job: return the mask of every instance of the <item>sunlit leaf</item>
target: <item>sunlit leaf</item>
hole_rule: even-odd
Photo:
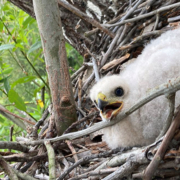
[[[0,32],[4,31],[3,30],[3,24],[1,20],[0,22]]]
[[[11,89],[10,89],[8,93],[8,97],[10,102],[13,103],[15,103],[15,106],[19,109],[25,111],[26,111],[26,107],[24,101],[22,99],[15,90]]]
[[[5,44],[0,46],[0,51],[14,48],[14,45],[12,44]]]
[[[13,68],[8,68],[4,69],[1,73],[0,71],[1,76],[3,73],[3,75],[8,74],[12,72]]]
[[[21,78],[20,78],[17,80],[12,84],[12,88],[18,84],[22,83],[26,83],[31,81],[37,78],[36,76],[26,76]]]
[[[32,17],[28,16],[30,17],[26,18],[26,19],[23,23],[23,28],[26,28],[27,26],[35,21]]]
[[[28,54],[36,50],[41,47],[42,47],[41,41],[40,40],[38,41],[32,45],[27,53]]]
[[[3,119],[0,115],[0,122],[2,123],[6,120],[4,119]],[[1,134],[1,133],[0,132],[0,134]]]
[[[4,86],[7,93],[8,93],[10,89],[10,86],[9,81],[7,76],[4,80]]]

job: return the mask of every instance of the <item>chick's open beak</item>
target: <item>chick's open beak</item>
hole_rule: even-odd
[[[109,100],[107,100],[106,96],[102,93],[98,93],[97,100],[96,98],[97,106],[99,109],[101,114],[104,118],[108,120],[111,119],[117,115],[122,108],[123,104],[123,102],[121,101],[116,101],[114,102],[113,100],[113,102]]]

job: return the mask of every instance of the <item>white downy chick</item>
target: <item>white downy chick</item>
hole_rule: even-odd
[[[133,105],[141,98],[146,95],[149,90],[166,82],[170,79],[180,76],[180,29],[177,29],[166,32],[156,39],[151,41],[144,49],[141,55],[131,63],[118,75],[107,76],[101,79],[98,83],[94,85],[90,92],[91,99],[96,105],[100,111],[100,115],[105,122],[110,119],[113,120],[117,118],[120,111],[124,111],[128,109]],[[160,96],[145,105],[118,123],[112,126],[103,129],[103,140],[107,143],[110,148],[136,146],[140,146],[147,145],[154,142],[162,129],[168,114],[168,99],[164,96]],[[176,92],[176,106],[180,104],[180,92]]]

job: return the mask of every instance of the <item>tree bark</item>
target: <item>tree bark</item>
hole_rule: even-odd
[[[58,7],[57,1],[41,0],[33,0],[34,8],[39,29],[45,57],[46,67],[48,75],[51,92],[53,105],[53,109],[55,120],[56,127],[58,135],[61,135],[64,131],[67,128],[77,119],[76,114],[75,102],[74,101],[71,82],[70,80],[68,63],[66,55],[65,45],[65,41],[63,35],[61,20]]]

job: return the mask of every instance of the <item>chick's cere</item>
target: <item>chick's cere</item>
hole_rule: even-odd
[[[131,63],[118,75],[107,76],[101,79],[98,83],[94,85],[90,92],[90,96],[92,100],[96,105],[100,111],[100,115],[104,121],[111,120],[118,118],[119,113],[128,109],[133,105],[141,98],[146,95],[149,90],[166,82],[170,79],[180,76],[180,28],[175,30],[169,31],[163,34],[158,38],[150,42],[144,49],[141,55]],[[160,96],[145,105],[115,125],[103,129],[103,140],[107,143],[110,148],[134,146],[140,146],[147,145],[154,142],[154,141],[162,129],[168,114],[168,101],[165,96]],[[176,92],[176,106],[180,104],[180,93]]]

